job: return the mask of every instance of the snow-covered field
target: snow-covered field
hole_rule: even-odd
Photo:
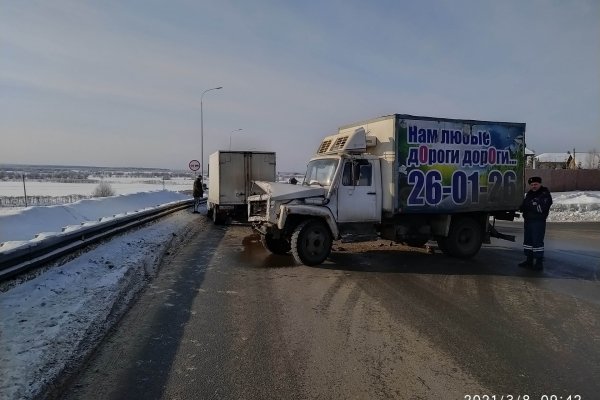
[[[103,335],[114,317],[115,305],[134,296],[154,273],[161,254],[170,242],[182,237],[184,223],[192,214],[180,213],[173,217],[156,223],[103,245],[57,268],[53,268],[30,280],[12,285],[4,285],[0,298],[0,397],[4,399],[29,399],[34,397],[67,366],[91,348],[96,340]],[[173,196],[189,199],[189,195],[159,190],[154,192],[133,194],[109,198],[85,200],[65,206],[33,207],[14,211],[9,215],[0,215],[0,241],[27,240],[40,232],[53,232],[59,227],[99,218],[102,214],[109,216],[175,200]],[[550,214],[550,221],[600,221],[600,192],[553,193],[555,203]]]
[[[159,178],[150,179],[136,178],[107,178],[102,180],[110,184],[116,194],[126,194],[159,190],[180,191],[192,190],[193,180],[190,176],[190,178],[175,178],[163,181]],[[63,196],[75,194],[87,195],[91,195],[101,179],[90,177],[90,180],[98,181],[94,183],[67,183],[47,181],[26,181],[25,186],[26,192],[28,196]],[[0,196],[8,196],[15,197],[24,195],[23,182],[19,181],[0,181]]]

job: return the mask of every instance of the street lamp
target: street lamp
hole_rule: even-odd
[[[222,87],[216,87],[214,88],[208,89],[202,92],[201,97],[201,165],[200,176],[204,179],[203,171],[204,167],[204,157],[203,132],[203,97],[205,93],[209,92],[209,91],[222,89]]]
[[[233,133],[244,130],[241,128],[237,128],[239,129],[236,129],[230,132],[229,136],[230,136],[229,146],[229,150],[231,151],[232,143],[232,137]]]

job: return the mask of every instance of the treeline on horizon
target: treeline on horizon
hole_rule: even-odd
[[[67,183],[77,182],[80,183],[92,183],[97,182],[89,177],[112,178],[122,178],[124,177],[154,179],[158,178],[162,180],[167,180],[178,177],[189,177],[191,172],[185,171],[177,171],[162,169],[152,169],[124,168],[120,169],[112,168],[88,167],[50,166],[30,166],[0,165],[0,180],[8,181],[17,180],[22,180],[23,176],[28,180],[49,180]]]
[[[22,180],[24,175],[26,180],[49,181],[64,183],[96,183],[98,182],[90,177],[101,178],[138,178],[149,179],[148,183],[157,183],[155,179],[164,180],[169,180],[173,178],[188,178],[195,174],[191,171],[159,169],[133,168],[122,168],[124,169],[93,167],[55,166],[48,166],[0,165],[0,181],[11,181]],[[278,171],[277,174],[280,178],[302,177],[305,173],[295,172],[284,172]]]
[[[62,205],[76,202],[85,199],[94,197],[90,195],[70,194],[72,195],[50,196],[27,196],[26,200],[24,196],[0,196],[0,207],[14,207],[37,206]]]

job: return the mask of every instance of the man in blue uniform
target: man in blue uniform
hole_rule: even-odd
[[[546,227],[546,222],[552,203],[552,198],[549,190],[541,184],[543,180],[539,177],[531,177],[528,181],[530,188],[525,197],[520,207],[524,220],[524,242],[523,244],[526,260],[518,264],[521,267],[536,270],[543,270],[544,243],[544,239]]]

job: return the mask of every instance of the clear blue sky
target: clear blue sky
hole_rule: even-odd
[[[190,159],[200,159],[200,100],[202,91],[219,85],[225,88],[206,93],[203,100],[205,161],[214,150],[229,148],[230,131],[244,129],[231,135],[233,148],[277,151],[279,170],[302,170],[323,136],[333,133],[341,125],[392,113],[519,122],[527,122],[527,146],[538,153],[600,150],[600,2],[596,0],[418,1],[151,1],[6,1],[0,7],[0,163],[69,164],[105,166],[159,167],[185,169]]]

